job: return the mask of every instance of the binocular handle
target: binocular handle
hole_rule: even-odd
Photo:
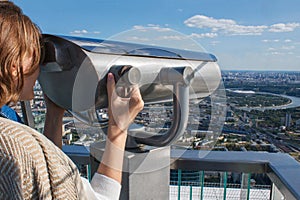
[[[175,68],[163,68],[160,73],[160,82],[166,85],[173,85],[173,121],[171,126],[169,130],[164,133],[155,133],[144,131],[138,131],[130,132],[135,136],[129,136],[130,142],[127,142],[127,148],[134,148],[134,141],[137,144],[144,144],[152,146],[160,147],[169,145],[183,135],[187,125],[189,113],[189,86],[194,76],[193,71],[190,67],[177,67]]]

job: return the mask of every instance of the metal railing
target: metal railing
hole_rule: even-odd
[[[171,170],[177,170],[178,179],[174,182],[170,181],[170,199],[213,199],[217,196],[220,199],[246,199],[276,199],[295,200],[300,199],[300,163],[287,154],[281,153],[255,152],[233,152],[187,150],[177,150],[171,149]],[[258,186],[252,187],[250,181],[251,174],[266,174],[272,182],[272,186]],[[69,150],[64,153],[67,153],[72,160],[78,164],[88,164],[90,157],[87,151],[85,154],[73,152]],[[206,171],[213,172],[211,171],[222,173],[222,181],[218,183],[210,183],[204,182],[204,175]],[[199,173],[199,182],[191,181],[185,181],[180,178],[183,171],[191,171]],[[240,184],[235,184],[227,183],[227,178],[228,172],[241,173],[243,177]],[[214,196],[210,195],[214,192]]]
[[[171,170],[170,193],[170,200],[193,199],[205,200],[210,199],[216,199],[231,200],[236,199],[267,200],[271,199],[271,185],[258,185],[254,183],[250,173],[241,173],[241,180],[235,180],[241,183],[230,183],[230,176],[235,175],[237,178],[239,174],[235,173],[227,172],[223,172],[215,173],[217,172],[194,171],[185,171],[178,169],[174,174],[174,170]],[[213,173],[214,177],[214,182],[208,182],[209,178]],[[220,179],[215,180],[217,176]]]
[[[244,194],[243,194],[246,199],[250,199],[250,186],[249,182],[251,173],[255,173],[266,174],[270,179],[273,184],[271,190],[270,199],[277,199],[278,195],[287,200],[300,199],[300,163],[287,154],[281,153],[253,152],[236,152],[206,151],[184,150],[171,150],[171,169],[189,170],[198,171],[207,171],[226,172],[224,173],[230,172],[243,173],[247,177],[241,187]],[[224,178],[224,185],[223,196],[226,200],[226,182],[226,178]]]

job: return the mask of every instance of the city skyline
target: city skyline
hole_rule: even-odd
[[[14,2],[22,8],[24,12],[39,26],[44,33],[63,35],[70,35],[103,39],[112,38],[127,31],[146,29],[159,32],[170,31],[163,37],[166,44],[168,39],[173,43],[178,43],[177,47],[181,47],[179,43],[184,39],[188,38],[216,56],[221,70],[262,70],[299,71],[300,51],[300,14],[298,10],[300,2],[296,0],[269,0],[263,1],[255,0],[251,1],[247,0],[238,1],[234,0],[206,0],[200,1],[190,0],[186,1],[168,0],[137,1],[103,0],[98,1],[94,0],[75,2],[69,0],[59,1],[55,0],[46,2],[45,1],[30,0],[26,1],[16,0]],[[129,41],[139,43],[147,39],[142,35]],[[151,40],[151,44],[158,45],[163,42]]]

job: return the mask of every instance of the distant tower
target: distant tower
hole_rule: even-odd
[[[290,113],[286,113],[285,124],[286,128],[289,128],[291,125],[291,120],[292,122],[291,115]]]
[[[247,120],[247,113],[245,111],[243,114],[243,119],[245,123]]]

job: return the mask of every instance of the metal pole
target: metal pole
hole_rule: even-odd
[[[30,105],[30,101],[21,101],[20,104],[21,102],[21,106],[23,117],[24,123],[30,127],[33,128],[35,127],[34,122],[34,120],[31,107]]]
[[[251,180],[251,173],[249,173],[248,176],[248,182],[247,195],[247,200],[251,199],[250,198],[250,188],[251,184],[250,186]]]
[[[192,185],[190,185],[190,200],[192,200]]]
[[[241,188],[240,199],[245,199],[249,200],[250,192],[250,182],[251,174],[249,173],[242,173]]]
[[[87,167],[87,177],[90,182],[91,180],[91,164],[88,164]]]
[[[201,174],[201,192],[200,199],[203,200],[203,199],[204,194],[203,196],[204,187],[203,189],[204,185],[204,171],[202,171]]]
[[[226,200],[226,196],[227,184],[227,172],[224,172],[224,187],[223,200]]]
[[[180,200],[180,196],[181,184],[181,176],[182,172],[181,174],[181,169],[178,169],[178,200]]]

